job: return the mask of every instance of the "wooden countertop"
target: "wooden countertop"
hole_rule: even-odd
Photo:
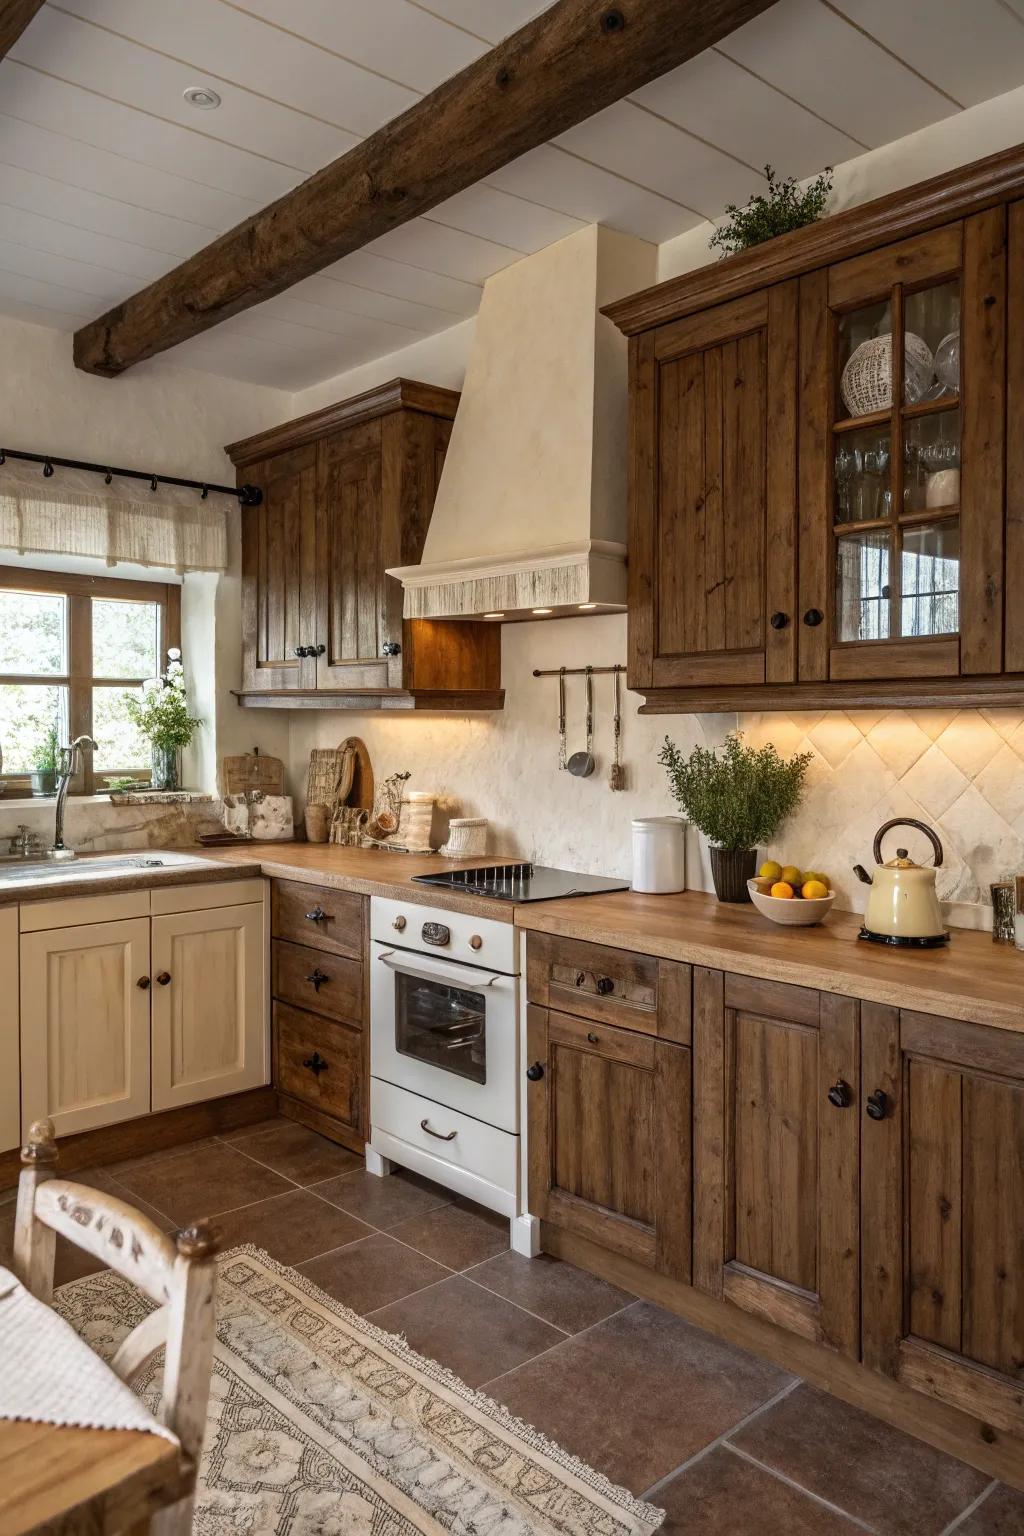
[[[784,929],[761,917],[752,906],[723,904],[700,892],[658,896],[622,892],[516,906],[515,923],[524,929],[575,938],[746,975],[807,986],[880,1003],[1024,1032],[1024,954],[1011,946],[994,944],[989,933],[954,928],[949,946],[934,950],[897,950],[856,940],[861,918],[834,911],[822,926]]]
[[[240,861],[259,867],[265,876],[339,888],[365,895],[392,898],[512,923],[515,908],[507,902],[449,892],[442,888],[412,884],[413,876],[501,862],[501,855],[455,859],[434,855],[404,854],[371,848],[355,848],[335,845],[284,842],[204,850],[204,856],[224,859],[233,866]]]

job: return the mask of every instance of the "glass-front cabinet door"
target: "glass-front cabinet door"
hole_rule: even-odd
[[[950,677],[998,672],[1002,667],[1005,258],[1004,211],[996,209],[813,273],[801,281],[802,414],[800,485],[800,681],[844,681]]]

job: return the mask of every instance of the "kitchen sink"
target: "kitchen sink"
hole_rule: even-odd
[[[14,864],[0,865],[0,886],[33,883],[41,880],[57,882],[107,877],[112,874],[124,874],[134,870],[145,871],[164,868],[184,868],[203,865],[205,861],[190,855],[161,853],[132,855],[117,854],[74,857],[57,861],[43,857],[21,860]]]

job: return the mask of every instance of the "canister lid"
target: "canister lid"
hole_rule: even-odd
[[[654,832],[664,828],[673,829],[677,828],[681,830],[684,825],[683,818],[673,815],[635,818],[631,821],[633,830],[643,833]]]

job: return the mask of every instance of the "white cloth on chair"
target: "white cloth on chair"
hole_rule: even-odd
[[[87,1428],[137,1430],[161,1435],[177,1444],[176,1436],[149,1413],[137,1395],[104,1363],[57,1313],[33,1296],[10,1271],[0,1265],[0,1418]]]

